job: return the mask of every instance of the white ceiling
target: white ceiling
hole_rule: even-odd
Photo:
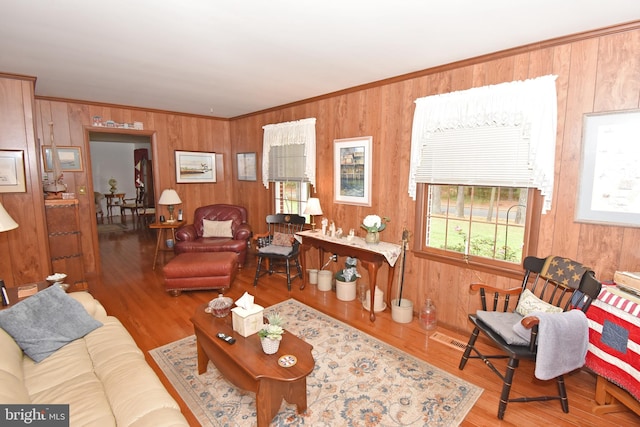
[[[291,0],[53,0],[0,0],[0,72],[37,76],[36,95],[67,98],[223,117],[233,117],[456,61],[548,39],[640,19],[640,0],[394,0],[333,0],[313,1]]]

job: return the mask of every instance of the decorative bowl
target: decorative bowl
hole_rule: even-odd
[[[231,308],[233,304],[233,300],[228,297],[224,297],[223,294],[219,294],[219,296],[210,301],[207,308],[205,308],[205,312],[210,313],[219,318],[226,317],[230,312]]]
[[[54,273],[54,274],[47,277],[46,276],[46,280],[51,284],[49,285],[55,284],[59,284],[63,282],[66,278],[68,274],[60,273]]]

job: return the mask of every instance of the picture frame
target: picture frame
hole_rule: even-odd
[[[635,227],[640,227],[640,109],[585,114],[583,121],[583,138],[579,184],[575,220],[579,222]]]
[[[56,150],[59,159],[62,172],[83,172],[82,154],[81,147],[67,146],[56,146]],[[53,167],[52,146],[43,145],[42,148],[44,167],[45,172],[53,172]]]
[[[371,206],[372,147],[372,137],[370,136],[339,139],[334,140],[334,202],[354,205],[367,206]]]
[[[257,181],[257,152],[247,152],[245,153],[237,153],[237,179],[241,181]]]
[[[181,151],[175,150],[176,183],[216,183],[216,152],[211,152]]]
[[[20,150],[0,150],[0,193],[17,193],[26,192],[25,170],[24,157],[24,151]]]

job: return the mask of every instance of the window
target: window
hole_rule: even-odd
[[[502,269],[520,271],[523,259],[530,253],[535,252],[529,237],[533,233],[537,236],[537,226],[540,214],[539,205],[541,199],[535,190],[524,188],[451,185],[420,185],[422,215],[421,222],[416,229],[421,230],[421,241],[419,251],[428,257],[448,258],[453,261],[472,262]]]
[[[274,197],[275,213],[289,213],[303,215],[309,195],[310,186],[308,183],[299,181],[276,181],[274,185],[275,192]],[[307,221],[309,220],[308,215],[306,215]]]
[[[267,189],[270,183],[274,183],[274,213],[288,213],[302,215],[305,209],[311,186],[315,186],[315,118],[296,121],[274,124],[264,126],[263,157],[263,183]]]

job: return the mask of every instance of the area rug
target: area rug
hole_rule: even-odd
[[[307,411],[301,415],[296,412],[296,407],[283,401],[280,411],[270,425],[275,426],[458,426],[482,393],[482,389],[469,383],[297,301],[290,299],[266,309],[265,314],[278,311],[286,322],[286,330],[313,345],[313,354],[316,364],[314,371],[307,377]],[[206,374],[198,375],[195,335],[149,351],[151,355],[199,421],[202,426],[248,426],[256,424],[255,393],[240,390],[226,380],[210,361]]]

